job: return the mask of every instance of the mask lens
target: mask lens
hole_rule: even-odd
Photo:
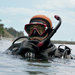
[[[25,25],[25,29],[28,34],[32,34],[31,33],[33,29],[33,26],[31,25]]]
[[[32,33],[35,28],[39,35],[42,35],[45,31],[45,25],[41,24],[29,24],[31,25],[27,25],[26,24],[25,29],[28,34],[32,34]]]
[[[37,29],[40,35],[42,35],[43,34],[45,30],[45,26],[43,25],[39,25],[38,24]]]

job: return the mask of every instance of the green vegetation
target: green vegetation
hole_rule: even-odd
[[[11,34],[15,37],[25,36],[23,35],[25,34],[21,31],[17,31],[13,28],[12,27],[10,28],[5,28],[7,31],[8,32]]]
[[[3,26],[5,25],[1,24],[0,25],[0,36],[4,36],[4,27]]]
[[[2,24],[0,24],[0,38],[2,36],[3,37],[7,37],[11,38],[16,37],[24,36],[24,35],[23,31],[16,31],[13,27],[9,28],[4,28],[4,25]]]

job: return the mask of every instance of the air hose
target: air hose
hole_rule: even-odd
[[[31,39],[27,36],[22,36],[18,38],[13,41],[12,45],[14,45],[16,41],[22,38],[27,38],[29,40]]]

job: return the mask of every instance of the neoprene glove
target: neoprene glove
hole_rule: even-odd
[[[25,55],[26,52],[31,52],[35,53],[38,52],[39,48],[35,45],[39,42],[33,41],[29,40],[31,41],[24,41],[22,42],[20,47],[18,51],[18,54],[23,55]]]

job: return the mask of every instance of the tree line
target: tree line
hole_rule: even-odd
[[[4,25],[2,24],[0,24],[0,36],[5,37],[7,37],[5,35],[5,31],[6,31],[14,37],[17,37],[24,36],[24,35],[23,31],[18,31],[12,27],[8,28],[4,28]]]
[[[1,24],[0,25],[0,36],[4,36],[4,27],[3,26],[5,25]]]
[[[24,36],[24,35],[23,31],[18,31],[16,30],[12,27],[8,28],[5,28],[7,31],[15,37],[17,37]]]

